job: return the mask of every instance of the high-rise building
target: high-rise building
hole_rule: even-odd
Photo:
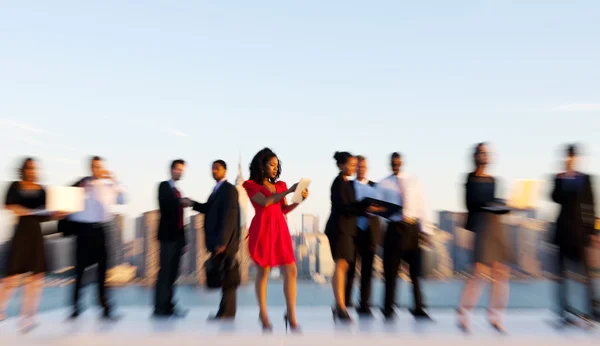
[[[311,277],[311,272],[310,263],[307,246],[303,244],[299,244],[295,246],[295,254],[298,274],[298,278],[307,279]]]
[[[452,256],[454,249],[454,236],[450,233],[436,228],[434,231],[434,235],[432,239],[433,244],[432,245],[437,254],[434,269],[437,276],[441,278],[451,278],[454,274],[454,265]]]
[[[468,242],[472,240],[471,233],[463,229],[466,222],[467,213],[462,213],[446,211],[439,211],[439,229],[446,232],[451,236],[446,244],[452,260],[453,271],[462,271],[469,270],[469,266],[471,251]]]
[[[318,233],[319,231],[319,221],[318,217],[312,214],[302,214],[302,233]]]
[[[187,244],[189,244],[188,251],[183,254],[180,261],[180,277],[184,278],[186,281],[190,281],[194,282],[196,277],[197,261],[196,252],[197,254],[197,233],[191,223],[189,223],[184,226],[184,231]]]
[[[472,271],[474,247],[474,233],[470,231],[463,228],[457,227],[455,231],[455,240],[454,255],[453,264],[455,272],[470,272]]]
[[[143,276],[144,280],[147,285],[154,285],[157,278],[159,267],[160,269],[159,258],[160,245],[157,239],[158,226],[160,215],[160,213],[157,209],[143,214],[140,221],[136,225],[141,228],[136,231],[136,237],[143,234],[144,244]]]
[[[122,264],[124,260],[123,247],[123,233],[124,223],[125,219],[123,215],[119,214],[115,214],[113,219],[110,223],[105,235],[106,239],[107,249],[107,269],[117,266]]]
[[[422,247],[421,250],[421,275],[426,278],[431,278],[435,276],[436,272],[436,264],[438,260],[437,254],[434,248]]]
[[[240,211],[240,222],[241,232],[240,249],[238,255],[238,260],[240,265],[241,283],[247,283],[250,275],[249,269],[252,263],[249,253],[247,234],[248,236],[249,220],[250,220],[248,216],[249,198],[246,191],[243,187],[244,180],[242,170],[241,157],[238,166],[238,174],[235,181],[238,194],[238,200]]]
[[[542,257],[540,251],[543,247],[542,241],[543,243],[547,229],[547,223],[543,221],[526,218],[518,220],[518,242],[515,247],[517,249],[517,255],[519,270],[528,275],[535,277],[543,277]]]
[[[193,250],[195,262],[195,268],[196,282],[201,285],[204,285],[206,280],[205,273],[205,269],[204,265],[206,261],[210,256],[210,254],[206,248],[205,242],[204,223],[204,214],[196,214],[190,218],[190,227],[191,231],[195,236],[195,240],[192,245],[191,241],[190,243],[192,248],[194,248]]]
[[[142,215],[137,217],[135,221],[135,225],[133,245],[133,257],[132,259],[133,265],[137,267],[136,276],[137,278],[141,278],[145,277],[145,270],[146,266],[145,255],[145,246],[146,248],[145,239],[145,217],[146,216]]]
[[[331,251],[328,238],[323,234],[318,234],[317,237],[317,254],[316,259],[317,267],[316,269],[317,273],[326,278],[332,278],[335,268],[335,263],[332,257]]]
[[[136,266],[135,261],[135,252],[134,241],[132,240],[133,241],[124,242],[122,246],[123,258],[123,262],[128,264],[132,266]]]

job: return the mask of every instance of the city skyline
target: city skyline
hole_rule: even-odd
[[[135,236],[133,240],[123,240],[122,215],[117,214],[107,232],[109,254],[108,267],[108,282],[113,285],[141,284],[147,286],[153,286],[158,269],[158,242],[155,237],[160,213],[155,210],[144,213],[136,219]],[[503,218],[503,222],[514,256],[510,262],[513,278],[522,279],[554,278],[557,274],[556,249],[550,240],[552,223],[537,219],[535,210],[525,210]],[[440,211],[431,244],[423,247],[422,272],[425,278],[447,280],[468,276],[472,269],[473,243],[473,234],[462,227],[467,213]],[[328,239],[322,232],[311,229],[305,229],[292,237],[299,277],[321,283],[330,279],[334,269],[334,263],[330,253]],[[181,258],[180,283],[203,285],[205,281],[204,264],[209,256],[204,243],[204,215],[199,214],[191,217],[185,228],[189,249]],[[73,274],[74,257],[73,259],[74,238],[52,234],[45,237],[50,283],[54,283],[53,274],[70,282],[69,276]],[[245,236],[247,227],[242,225],[242,245],[238,254],[242,281],[246,283],[253,279],[256,269],[249,256]],[[600,249],[590,249],[592,275],[600,276]],[[383,278],[382,248],[378,248],[373,268],[376,278]],[[0,257],[6,253],[8,243],[0,242]],[[407,269],[403,266],[398,275],[408,281]],[[92,278],[95,268],[91,267],[85,277]],[[571,268],[573,275],[580,275],[580,269]],[[239,203],[243,205],[248,196],[241,196]],[[275,269],[272,276],[279,277],[279,272]],[[600,218],[596,226],[600,229]],[[314,215],[303,215],[310,218]]]

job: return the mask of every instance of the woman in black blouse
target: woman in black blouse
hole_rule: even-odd
[[[469,331],[467,312],[473,309],[477,304],[482,290],[481,281],[487,276],[491,276],[493,280],[489,310],[489,321],[496,330],[504,332],[501,320],[501,314],[505,308],[508,298],[508,282],[510,274],[510,268],[507,264],[512,258],[509,239],[500,222],[499,213],[507,212],[507,208],[498,208],[495,212],[485,207],[501,207],[501,203],[495,196],[496,183],[494,177],[487,174],[486,169],[489,162],[486,143],[478,143],[474,149],[473,157],[476,169],[468,175],[466,186],[466,203],[468,214],[465,229],[474,233],[475,240],[474,247],[474,271],[472,277],[466,284],[459,305],[459,326],[465,331]]]
[[[44,274],[46,270],[44,243],[40,222],[64,218],[67,213],[56,213],[41,215],[40,211],[45,208],[46,200],[46,194],[44,188],[37,183],[37,171],[34,159],[26,158],[20,169],[20,180],[10,184],[4,207],[18,217],[18,222],[13,235],[8,253],[5,277],[0,288],[0,322],[6,318],[5,312],[9,299],[14,291],[18,286],[21,275],[31,273],[23,280],[25,285],[21,312],[22,316],[21,327],[26,332],[35,326],[34,318],[40,299],[44,283]]]
[[[329,240],[332,254],[335,264],[335,270],[332,280],[332,285],[336,306],[332,309],[334,318],[346,322],[352,321],[346,309],[345,294],[345,281],[350,262],[354,264],[356,251],[355,245],[357,217],[364,215],[368,212],[376,213],[381,211],[381,207],[370,206],[357,202],[354,188],[347,178],[355,174],[358,160],[348,152],[336,152],[334,156],[340,173],[331,186],[331,213],[326,226],[325,233]]]

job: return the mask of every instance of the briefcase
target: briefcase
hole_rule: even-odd
[[[207,287],[212,289],[236,287],[240,285],[241,279],[239,268],[239,264],[235,258],[226,257],[221,255],[216,256],[212,255],[205,263],[206,282]]]

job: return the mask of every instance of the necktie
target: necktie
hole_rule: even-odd
[[[181,199],[181,195],[177,188],[174,188],[174,192],[179,204],[178,205],[178,226],[180,229],[183,228],[183,207],[179,201]]]

